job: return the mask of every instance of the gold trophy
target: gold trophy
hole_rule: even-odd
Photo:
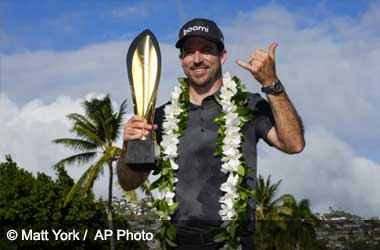
[[[155,107],[161,69],[161,55],[158,42],[153,33],[147,28],[134,39],[129,48],[126,59],[128,75],[134,106],[134,112],[135,114],[145,118],[149,124],[154,124],[154,119]],[[157,144],[154,131],[147,136],[145,136],[140,140],[136,140],[128,141],[127,147],[126,162],[130,167],[136,170],[140,170],[155,169],[159,158],[159,148]]]

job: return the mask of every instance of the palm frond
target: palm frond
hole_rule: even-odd
[[[93,183],[97,176],[100,169],[104,162],[103,160],[102,162],[103,156],[97,163],[88,168],[74,185],[69,192],[66,197],[63,206],[66,207],[69,202],[73,199],[74,195],[79,193],[82,194],[86,194],[88,190],[92,187]]]
[[[96,130],[96,128],[93,123],[92,123],[85,117],[84,116],[77,113],[72,113],[67,116],[70,120],[74,122],[74,125],[82,126],[82,127],[87,129],[93,132],[97,131]]]
[[[116,140],[119,137],[123,123],[123,118],[126,113],[126,106],[127,106],[126,102],[127,100],[125,99],[120,106],[119,111],[116,117],[116,119],[113,126],[114,130],[111,132],[113,132],[111,135],[112,140]]]
[[[69,165],[75,163],[81,164],[81,163],[85,164],[87,163],[95,157],[98,152],[94,151],[89,152],[81,153],[80,153],[66,158],[61,160],[55,164],[54,165],[53,167],[55,168],[60,165],[64,164],[68,164]]]
[[[94,143],[99,145],[100,146],[105,144],[104,137],[103,139],[102,135],[99,135],[91,131],[79,126],[74,126],[72,129],[72,131],[76,133],[79,137],[92,141]]]
[[[111,119],[114,117],[109,117],[105,120],[104,118],[106,117],[101,117],[103,118],[99,119],[99,122],[101,126],[101,134],[103,135],[104,141],[109,142],[110,140],[110,128],[107,123],[110,123],[107,121]]]
[[[106,163],[107,159],[107,155],[103,155],[98,161],[95,165],[90,171],[88,175],[88,178],[84,187],[82,191],[85,195],[90,188],[92,188],[94,182],[100,174],[103,174],[103,171],[101,171],[102,166]]]
[[[85,111],[86,117],[87,117],[99,125],[99,119],[104,118],[102,117],[107,117],[111,116],[113,112],[110,97],[108,93],[103,99],[100,99],[94,98],[90,100],[85,100],[82,104],[83,107]]]
[[[95,150],[98,146],[98,145],[90,141],[74,138],[60,138],[52,141],[54,143],[58,144],[62,144],[67,148],[73,149],[74,151],[78,151]]]

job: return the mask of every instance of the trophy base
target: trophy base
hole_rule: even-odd
[[[127,147],[126,158],[126,162],[128,166],[134,170],[138,171],[153,170],[157,169],[157,165],[159,157],[159,148],[156,140],[147,139],[145,140],[136,140],[128,141]]]

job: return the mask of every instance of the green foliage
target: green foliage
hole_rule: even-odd
[[[315,227],[318,220],[313,214],[310,209],[310,205],[308,200],[302,200],[298,203],[292,195],[288,194],[283,195],[275,199],[281,180],[274,184],[271,181],[270,175],[265,182],[263,178],[260,174],[257,181],[256,199],[257,197],[256,224],[256,237],[257,249],[264,250],[289,250],[293,249],[304,250],[323,249],[318,244],[316,240]]]
[[[62,229],[64,231],[71,231],[73,228],[79,230],[84,230],[88,228],[104,228],[105,222],[105,208],[103,202],[95,201],[92,193],[83,199],[74,198],[68,207],[63,207],[64,198],[71,188],[74,183],[62,166],[56,169],[57,179],[55,180],[43,173],[37,173],[35,176],[21,168],[8,156],[6,162],[0,163],[0,219],[1,223],[0,236],[4,238],[8,229],[15,229],[20,232],[23,229],[32,229],[36,231],[46,230],[55,228]],[[88,249],[93,247],[95,249],[107,249],[106,242],[96,242],[91,240],[87,240],[82,242],[58,241],[51,241],[47,242],[37,241],[19,241],[11,242],[4,239],[0,241],[0,249],[70,249],[75,247],[75,249]]]

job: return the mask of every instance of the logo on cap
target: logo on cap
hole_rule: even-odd
[[[202,26],[194,26],[190,27],[186,29],[183,30],[183,34],[184,36],[188,33],[194,31],[199,31],[208,32],[209,28],[208,30],[208,27]]]

